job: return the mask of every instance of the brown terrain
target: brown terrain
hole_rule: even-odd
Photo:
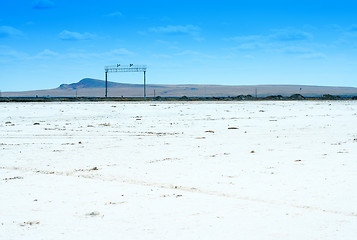
[[[192,85],[188,84],[184,85],[171,85],[147,84],[147,97],[159,96],[164,97],[179,97],[183,96],[194,97],[219,97],[228,96],[249,95],[261,97],[276,95],[289,96],[295,94],[299,94],[308,97],[320,96],[326,94],[345,96],[357,96],[357,88],[349,87],[333,87],[321,86],[299,85]],[[2,97],[33,97],[37,96],[41,97],[45,96],[54,97],[103,97],[105,93],[105,82],[101,80],[86,78],[77,83],[67,84],[61,84],[58,88],[43,90],[39,90],[16,92],[3,92]],[[108,97],[138,97],[143,96],[143,84],[135,84],[108,82]]]

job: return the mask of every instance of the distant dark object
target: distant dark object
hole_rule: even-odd
[[[183,96],[178,99],[182,101],[186,101],[190,100],[187,96]]]
[[[263,99],[270,100],[285,100],[285,98],[281,95],[271,95],[273,96],[268,96]]]
[[[357,96],[355,96],[351,98],[353,99],[351,100],[357,100]]]
[[[290,96],[289,99],[296,100],[303,100],[306,98],[300,94],[294,94]]]
[[[251,95],[239,95],[235,97],[232,98],[235,100],[251,100],[256,99]]]
[[[321,99],[324,100],[339,100],[342,98],[340,96],[334,95],[326,94],[322,96]]]
[[[157,96],[152,99],[155,101],[161,101],[164,99],[160,96]]]

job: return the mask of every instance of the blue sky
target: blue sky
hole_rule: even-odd
[[[2,0],[0,4],[0,90],[5,91],[13,91],[54,88],[63,83],[71,83],[87,77],[104,79],[104,66],[118,63],[125,64],[148,64],[148,83],[165,84],[214,84],[237,85],[264,84],[296,84],[342,86],[357,86],[357,2],[344,0],[334,1],[286,1],[260,1],[256,0],[244,1],[197,1],[191,0],[169,1],[153,0],[149,1],[39,0]],[[138,73],[109,74],[109,80],[119,82],[142,83],[142,75]]]

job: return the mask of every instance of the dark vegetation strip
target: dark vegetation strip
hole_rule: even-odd
[[[243,95],[223,97],[189,97],[185,96],[179,97],[163,97],[159,96],[155,97],[150,97],[146,99],[142,97],[110,97],[106,98],[100,97],[1,97],[0,102],[92,102],[115,101],[248,101],[271,100],[281,101],[292,100],[352,100],[357,100],[357,96],[342,96],[326,94],[321,96],[315,97],[305,97],[299,94],[295,94],[288,97],[280,95],[274,95],[262,97],[254,97],[251,95]]]

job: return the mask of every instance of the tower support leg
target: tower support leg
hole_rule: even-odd
[[[146,99],[146,71],[144,71],[144,99]]]
[[[106,70],[105,75],[105,98],[109,97],[108,96],[108,89],[107,76],[108,72]]]

